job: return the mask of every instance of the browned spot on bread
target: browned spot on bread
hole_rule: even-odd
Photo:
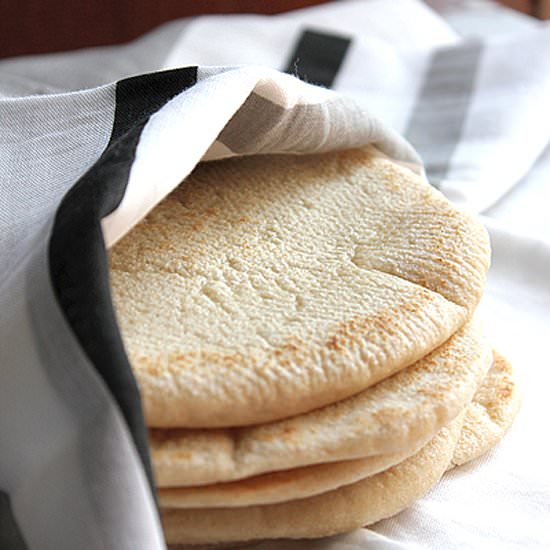
[[[514,385],[511,381],[507,381],[509,382],[504,383],[502,387],[500,387],[498,391],[497,396],[499,400],[504,400],[508,399],[512,396],[514,389]]]
[[[290,426],[285,426],[282,432],[283,436],[292,436],[296,431],[296,429],[294,427]]]

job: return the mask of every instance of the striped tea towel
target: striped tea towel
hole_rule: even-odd
[[[372,144],[382,153],[420,173],[420,159],[403,139],[350,101],[329,90],[310,85],[271,69],[190,67],[143,75],[80,92],[0,100],[0,166],[2,171],[0,214],[0,390],[0,481],[6,511],[8,498],[24,543],[15,547],[15,533],[8,548],[53,549],[154,549],[163,547],[155,506],[145,430],[137,388],[121,342],[110,298],[105,244],[111,245],[168,193],[202,160],[262,152],[314,152]]]
[[[532,30],[481,39],[463,40],[421,2],[413,0],[353,0],[343,1],[271,17],[246,15],[202,17],[171,23],[130,45],[74,53],[0,62],[0,95],[74,90],[110,82],[135,73],[197,64],[203,66],[245,64],[262,65],[293,73],[308,81],[330,87],[362,104],[367,110],[406,137],[416,148],[423,159],[429,179],[453,201],[475,212],[482,212],[496,202],[524,176],[550,141],[550,26],[542,23]]]

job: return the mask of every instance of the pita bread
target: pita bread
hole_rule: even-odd
[[[358,481],[387,469],[419,451],[420,447],[398,453],[379,455],[360,459],[321,464],[270,473],[233,482],[196,487],[163,488],[158,491],[161,506],[177,508],[239,507],[260,504],[269,504],[313,496]],[[478,456],[496,443],[503,435],[513,420],[519,404],[518,394],[510,364],[501,356],[495,352],[492,366],[466,410],[460,438],[451,465],[461,464]]]
[[[492,350],[481,335],[481,326],[474,319],[436,350],[410,367],[352,397],[309,413],[264,425],[221,430],[150,430],[150,448],[158,486],[173,487],[203,485],[245,478],[267,472],[284,470],[314,464],[361,458],[372,455],[402,452],[424,443],[462,411],[471,400],[492,362]]]
[[[448,427],[443,428],[421,451],[403,462],[383,472],[360,481],[317,496],[276,504],[238,508],[192,509],[162,509],[162,521],[167,543],[210,543],[220,541],[244,541],[269,538],[316,538],[349,531],[394,515],[421,497],[440,479],[450,460],[460,432],[461,419],[457,419]]]
[[[521,402],[514,373],[511,365],[507,359],[495,352],[493,365],[489,371],[483,383],[474,396],[472,404],[468,407],[461,433],[452,460],[451,467],[464,464],[482,455],[499,442],[513,422]]]
[[[407,169],[373,154],[372,149],[299,156],[285,155],[259,156],[204,163],[110,251],[110,263],[113,298],[123,338],[142,393],[147,423],[153,427],[223,427],[263,423],[310,411],[357,393],[420,359],[450,337],[471,315],[481,295],[489,262],[489,244],[485,229],[469,215],[455,208],[438,192]]]
[[[265,474],[232,482],[194,487],[160,488],[158,494],[161,506],[167,508],[196,508],[241,507],[259,504],[270,504],[303,498],[326,492],[355,482],[383,471],[406,459],[419,451],[423,444],[415,448],[399,453],[377,455],[360,459],[320,464]]]

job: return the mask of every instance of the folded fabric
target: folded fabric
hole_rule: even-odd
[[[492,205],[524,176],[550,141],[550,127],[540,121],[550,119],[550,26],[544,25],[517,33],[462,40],[436,15],[419,2],[406,0],[392,2],[351,0],[276,16],[205,16],[171,23],[130,45],[38,58],[0,62],[0,95],[16,95],[80,89],[105,83],[136,73],[188,65],[223,65],[244,64],[263,65],[297,74],[305,80],[331,87],[363,104],[371,113],[407,137],[421,155],[430,181],[456,203],[479,213]]]
[[[392,31],[378,34],[356,28],[351,10],[340,15],[337,5],[332,7],[337,25],[327,29],[323,18],[317,19],[315,13],[294,29],[293,49],[281,49],[282,39],[274,33],[281,23],[267,19],[235,18],[233,25],[224,25],[223,36],[232,48],[213,50],[207,37],[217,33],[222,24],[219,18],[205,18],[189,23],[167,60],[168,66],[175,66],[193,58],[209,64],[237,63],[247,49],[246,62],[266,64],[296,72],[304,79],[331,86],[337,91],[352,97],[408,139],[421,155],[430,181],[439,188],[454,202],[479,213],[490,206],[526,174],[550,140],[550,128],[540,121],[550,119],[550,26],[503,36],[457,41],[449,36],[446,44],[436,39],[432,44],[405,41],[399,36],[400,26],[395,24]],[[328,79],[307,58],[309,48],[316,49],[317,63],[323,62],[324,69],[340,55],[339,63]],[[250,48],[254,37],[263,30],[274,35],[273,40],[266,40],[262,48]],[[392,10],[379,10],[376,21],[385,21],[390,30],[395,19]],[[304,29],[309,29],[309,35],[303,36]],[[429,21],[427,32],[433,32]]]
[[[262,152],[310,152],[373,144],[382,153],[419,171],[418,157],[403,139],[346,99],[273,70],[256,68],[217,69],[188,68],[135,77],[85,92],[1,100],[1,166],[4,173],[0,222],[2,275],[0,301],[1,364],[0,483],[9,496],[17,521],[30,548],[155,548],[163,546],[151,490],[145,428],[137,388],[121,343],[110,299],[105,246],[120,237],[188,174],[201,158],[223,157],[247,150],[262,141]],[[242,140],[215,139],[229,121],[251,128]],[[265,103],[263,125],[256,125],[255,110],[248,107],[259,98]]]

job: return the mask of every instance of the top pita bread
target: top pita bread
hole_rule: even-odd
[[[148,425],[159,427],[217,427],[255,424],[302,413],[348,397],[418,360],[451,336],[470,316],[481,295],[489,259],[489,246],[485,230],[467,214],[456,209],[439,193],[409,171],[368,150],[352,150],[320,155],[294,156],[260,156],[205,163],[112,249],[110,258],[113,296],[123,338],[141,389]]]

